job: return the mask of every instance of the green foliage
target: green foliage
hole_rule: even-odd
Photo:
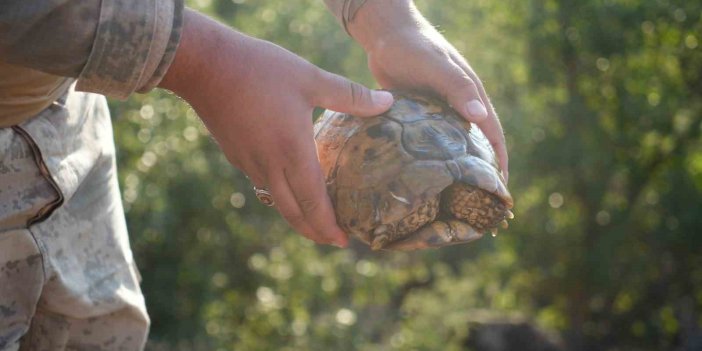
[[[290,230],[275,212],[257,203],[243,174],[230,167],[188,105],[163,91],[134,97],[126,102],[112,102],[119,156],[120,177],[134,251],[144,279],[142,284],[153,321],[151,349],[294,350],[464,350],[473,323],[507,320],[529,321],[561,335],[568,350],[623,349],[656,350],[692,346],[702,323],[702,156],[702,4],[696,1],[590,0],[586,1],[448,0],[440,2],[418,1],[419,7],[468,58],[484,81],[505,126],[511,157],[511,188],[517,203],[512,227],[496,238],[486,237],[476,244],[416,253],[372,253],[359,245],[346,250],[317,247]],[[326,69],[373,86],[362,50],[349,40],[318,0],[218,1],[199,0],[189,4],[246,33],[278,43]]]

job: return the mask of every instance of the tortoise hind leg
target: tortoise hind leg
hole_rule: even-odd
[[[382,249],[392,242],[409,234],[414,232],[426,224],[434,221],[438,213],[440,197],[438,196],[422,204],[419,208],[397,222],[379,225],[373,232],[373,238],[370,244],[372,250],[377,250]]]
[[[384,249],[407,251],[428,248],[435,248],[445,246],[470,242],[480,238],[484,235],[469,225],[458,220],[452,220],[444,221],[438,220],[423,227],[419,230],[411,235],[401,240],[388,244]]]

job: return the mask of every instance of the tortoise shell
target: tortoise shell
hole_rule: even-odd
[[[385,114],[369,118],[360,118],[327,110],[315,124],[315,135],[320,163],[326,178],[328,191],[336,212],[337,221],[342,229],[355,236],[375,249],[393,249],[408,250],[467,242],[480,238],[487,231],[495,231],[498,225],[506,225],[505,217],[511,217],[512,198],[506,187],[491,146],[480,130],[458,116],[456,112],[443,102],[426,96],[394,92],[395,103]]]

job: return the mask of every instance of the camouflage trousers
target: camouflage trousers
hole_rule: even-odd
[[[71,89],[64,97],[32,119],[18,126],[0,129],[0,350],[141,350],[144,346],[149,323],[128,238],[116,175],[115,154],[111,124],[105,98],[99,95],[75,92]]]

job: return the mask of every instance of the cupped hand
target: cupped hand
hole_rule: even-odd
[[[500,166],[506,181],[508,177],[508,156],[502,127],[480,79],[462,55],[432,26],[423,17],[409,0],[384,1],[380,0],[368,0],[358,12],[355,19],[349,26],[349,31],[364,48],[368,57],[369,68],[381,86],[387,89],[403,89],[423,91],[438,95],[446,101],[467,120],[478,125],[492,145],[498,159]]]
[[[245,36],[192,11],[188,11],[183,35],[175,60],[160,85],[173,91],[190,103],[207,126],[230,162],[247,174],[256,187],[269,189],[280,213],[300,233],[318,243],[347,246],[347,236],[337,225],[317,156],[313,137],[312,114],[315,106],[362,116],[378,115],[388,109],[392,103],[392,97],[388,92],[373,91],[343,78],[320,69],[294,54],[271,43]]]

